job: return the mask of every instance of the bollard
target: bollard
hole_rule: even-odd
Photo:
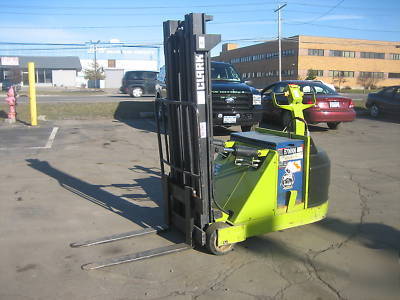
[[[16,98],[16,94],[13,86],[11,86],[8,91],[7,94],[7,96],[5,100],[9,106],[9,110],[8,117],[6,121],[9,123],[15,123],[16,121],[16,107],[17,103]]]
[[[37,118],[36,97],[35,76],[35,70],[34,63],[29,61],[28,66],[28,72],[29,88],[30,108],[31,122],[31,126],[36,126],[37,124]]]

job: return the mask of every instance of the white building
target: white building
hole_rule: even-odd
[[[11,81],[16,84],[28,85],[28,72],[27,68],[28,62],[34,62],[35,68],[37,86],[42,87],[51,87],[55,86],[60,87],[77,87],[77,73],[82,70],[81,64],[79,58],[76,56],[56,56],[58,57],[50,56],[0,56],[0,84],[4,81]]]
[[[149,71],[158,71],[158,65],[156,60],[140,60],[118,59],[97,59],[96,61],[99,67],[103,69],[105,75],[105,79],[100,82],[100,88],[118,88],[121,86],[122,78],[125,72],[130,71],[140,70]],[[78,72],[77,79],[77,86],[88,86],[88,81],[84,77],[84,69],[93,69],[94,61],[93,59],[81,59],[80,62],[82,66],[82,71]]]

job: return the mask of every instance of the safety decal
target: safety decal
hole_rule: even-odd
[[[290,174],[291,173],[301,172],[302,168],[301,164],[301,160],[297,160],[295,161],[289,161],[286,166],[286,169],[290,170]]]
[[[301,171],[301,161],[292,161],[294,162],[289,162],[286,166],[285,170],[285,174],[282,177],[280,185],[285,190],[292,189],[294,185],[295,181],[295,178],[294,173],[299,171],[300,169]]]
[[[292,147],[290,148],[286,148],[278,149],[279,153],[279,161],[281,162],[293,160],[303,159],[303,147]]]

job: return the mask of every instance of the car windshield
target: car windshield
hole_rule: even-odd
[[[227,64],[221,64],[217,63],[219,64],[211,64],[211,76],[212,80],[236,81],[240,81],[241,80],[239,75],[232,66],[231,66]]]

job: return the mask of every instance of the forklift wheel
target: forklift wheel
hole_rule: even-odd
[[[233,248],[234,244],[230,244],[219,246],[217,246],[217,230],[228,226],[227,224],[221,222],[215,223],[214,223],[207,228],[206,233],[207,240],[206,243],[207,248],[212,254],[217,255],[223,255],[229,252],[234,249]]]

